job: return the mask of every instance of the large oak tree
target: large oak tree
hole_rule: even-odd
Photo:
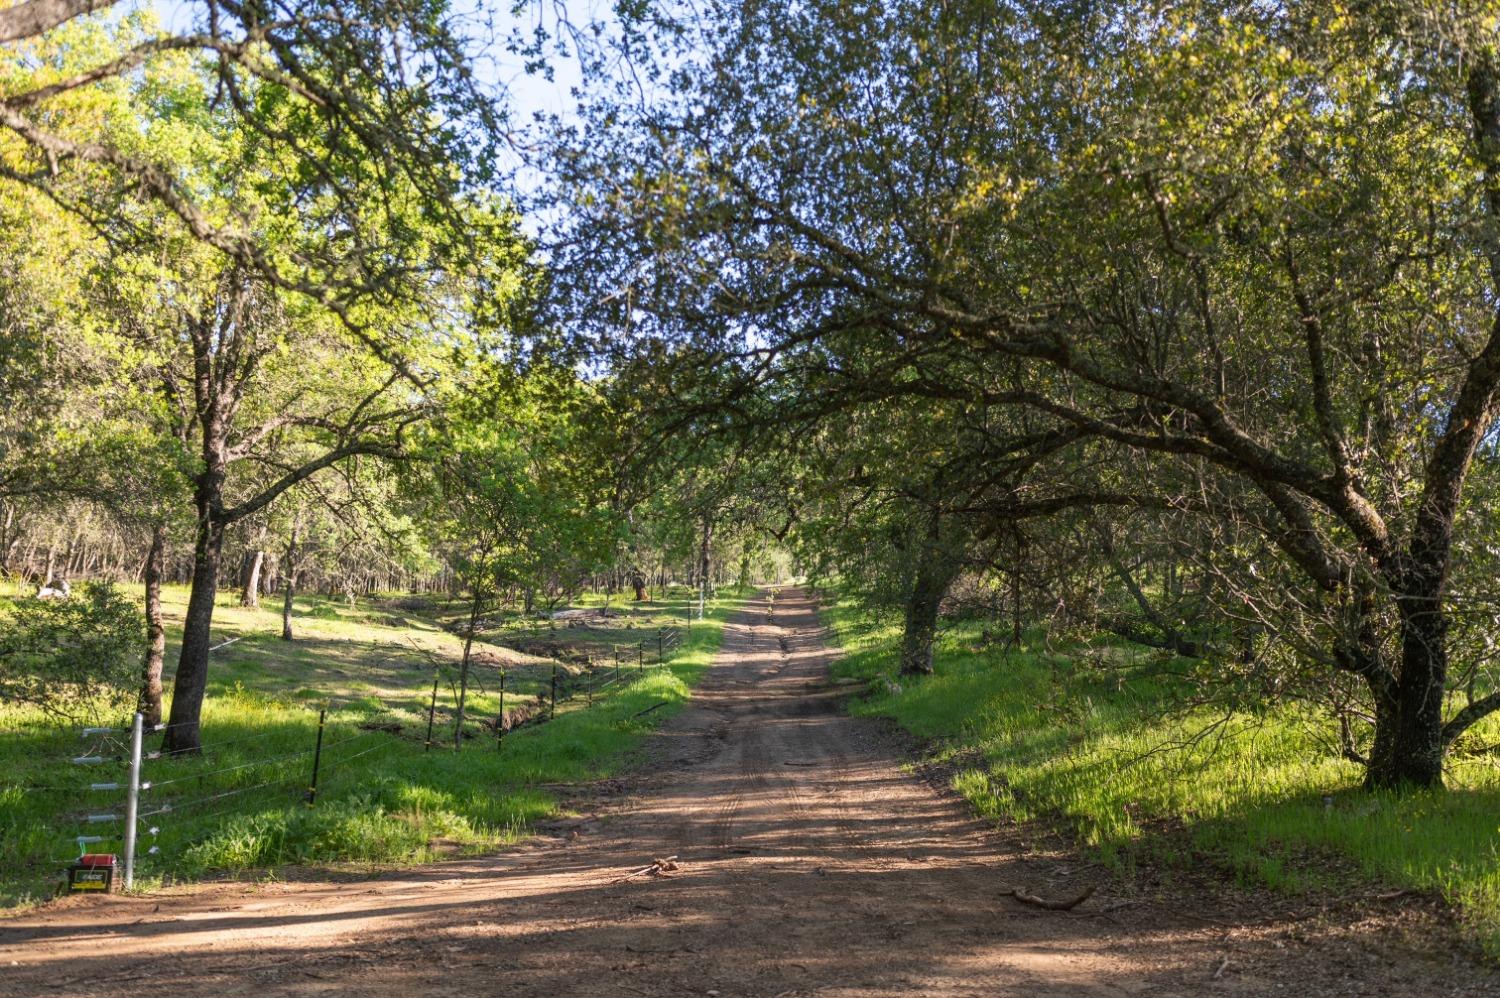
[[[713,12],[666,37],[692,39],[711,54],[675,53],[677,97],[642,109],[603,100],[592,142],[572,159],[583,208],[573,238],[606,272],[604,294],[582,287],[575,299],[613,341],[684,340],[762,380],[800,362],[829,337],[858,335],[916,395],[940,390],[973,404],[1025,407],[1116,446],[1137,500],[1254,528],[1303,580],[1324,641],[1307,654],[1364,683],[1374,717],[1367,776],[1372,786],[1439,785],[1446,747],[1500,703],[1494,684],[1450,683],[1451,614],[1488,582],[1454,558],[1455,542],[1494,529],[1465,488],[1500,407],[1500,94],[1493,6],[1475,3],[1442,20],[1404,3],[1258,5],[1202,0],[1187,5],[749,4]]]

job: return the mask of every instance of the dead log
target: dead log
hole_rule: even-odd
[[[1013,888],[1001,895],[1014,897],[1019,902],[1050,911],[1065,911],[1072,910],[1092,896],[1097,888],[1093,886],[1089,886],[1078,895],[1072,899],[1060,901],[1045,899],[1029,893],[1029,888]]]

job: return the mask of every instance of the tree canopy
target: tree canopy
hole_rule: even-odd
[[[440,4],[185,4],[168,22],[124,4],[30,0],[0,12],[0,391],[27,402],[0,412],[0,544],[35,576],[54,573],[60,518],[120,550],[137,548],[147,594],[173,572],[194,591],[172,698],[170,748],[193,751],[218,588],[252,602],[273,573],[285,593],[289,640],[293,589],[315,578],[350,591],[400,573],[469,599],[472,629],[490,604],[515,602],[528,615],[589,585],[638,597],[674,578],[702,593],[778,558],[904,613],[903,670],[927,673],[943,615],[983,604],[1019,643],[1025,622],[1112,632],[1188,659],[1193,680],[1227,698],[1316,700],[1373,787],[1441,784],[1446,755],[1500,704],[1493,654],[1497,421],[1500,415],[1500,57],[1493,4],[1469,4],[1440,16],[1411,3],[965,3],[632,5],[590,40],[576,114],[522,140],[501,89],[477,68],[486,39],[466,12]],[[141,705],[161,711],[161,625],[149,596]],[[525,219],[515,167],[544,187],[543,211]],[[514,56],[541,69],[546,32],[512,39]]]

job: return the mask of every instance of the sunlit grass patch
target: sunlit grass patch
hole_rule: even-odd
[[[720,644],[723,620],[740,601],[726,592],[664,667],[621,668],[619,678],[589,702],[582,695],[559,703],[555,720],[520,726],[497,741],[491,721],[500,708],[495,669],[476,669],[462,752],[454,752],[451,687],[440,681],[440,709],[434,716],[433,749],[424,750],[433,665],[426,657],[403,686],[390,680],[383,655],[394,637],[383,624],[342,623],[359,654],[329,654],[326,635],[300,640],[285,653],[283,684],[266,681],[257,670],[214,659],[215,680],[204,708],[202,758],[148,760],[144,775],[155,784],[142,795],[140,880],[149,884],[289,866],[337,864],[392,865],[483,852],[512,840],[559,806],[550,786],[599,778],[620,769],[645,735],[683,705]],[[125,768],[117,758],[87,770],[67,763],[83,746],[75,728],[46,726],[40,717],[12,709],[0,714],[0,903],[15,904],[47,897],[76,848],[67,837],[82,830],[78,818],[101,805],[84,788],[89,782],[121,779]],[[344,671],[328,714],[315,805],[305,804],[320,708],[331,698],[316,682],[334,662]],[[506,684],[508,706],[545,691],[548,668],[526,668]],[[104,741],[104,754],[118,757],[123,740],[116,735]],[[455,642],[441,659],[453,671]],[[92,848],[119,852],[118,841]]]
[[[1454,759],[1447,772],[1448,791],[1397,796],[1363,792],[1359,767],[1337,755],[1330,722],[1297,705],[1229,712],[1179,707],[1184,698],[1156,653],[1124,647],[1113,637],[1098,648],[1072,647],[1053,655],[1032,646],[1020,651],[980,646],[981,623],[958,622],[939,641],[935,676],[871,684],[871,695],[852,706],[857,713],[887,716],[934,743],[934,751],[960,762],[953,783],[983,814],[998,819],[1060,821],[1100,858],[1125,869],[1141,859],[1185,863],[1205,853],[1246,879],[1289,890],[1351,874],[1395,887],[1438,891],[1461,908],[1489,950],[1500,954],[1500,767],[1492,753]],[[848,653],[835,668],[845,676],[895,679],[900,620],[871,616],[846,601],[828,611]],[[1500,720],[1491,717],[1473,738],[1479,745],[1500,742]]]

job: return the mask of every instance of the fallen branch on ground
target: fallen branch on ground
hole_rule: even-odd
[[[661,701],[654,705],[632,715],[632,718],[640,717],[657,709],[662,706],[668,705],[669,701]]]
[[[1001,896],[1011,896],[1020,902],[1047,910],[1054,911],[1070,911],[1092,896],[1097,888],[1089,886],[1079,895],[1069,900],[1063,901],[1057,901],[1049,900],[1030,894],[1028,888],[1012,888]]]
[[[662,859],[655,859],[652,863],[614,880],[610,883],[622,883],[643,875],[671,878],[672,872],[679,869],[675,861],[679,858],[675,855]]]

